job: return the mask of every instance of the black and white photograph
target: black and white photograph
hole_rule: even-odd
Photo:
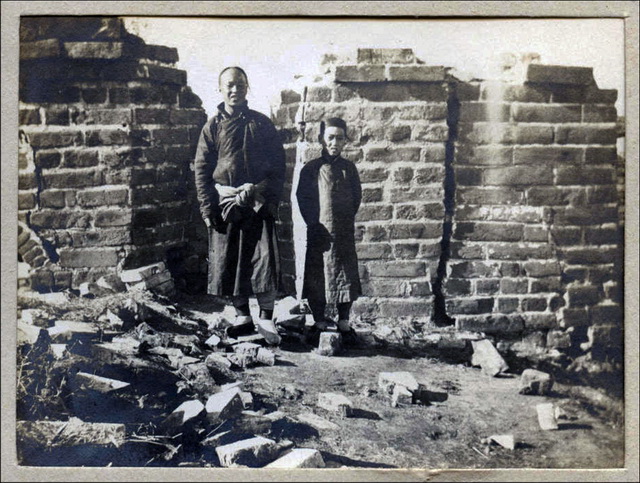
[[[411,18],[169,15],[57,14],[19,16],[16,125],[2,134],[17,139],[17,148],[1,163],[16,165],[14,221],[3,216],[3,229],[16,230],[15,261],[15,311],[3,317],[3,333],[15,331],[15,450],[17,467],[201,469],[220,480],[228,469],[252,469],[257,475],[287,470],[352,472],[380,470],[620,470],[627,468],[628,384],[628,330],[637,331],[637,316],[625,315],[628,276],[629,242],[629,199],[627,117],[630,108],[625,97],[625,19],[617,17]]]

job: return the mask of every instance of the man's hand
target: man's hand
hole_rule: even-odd
[[[216,231],[223,234],[226,233],[227,225],[220,214],[216,214],[213,218],[205,217],[203,219],[208,230],[212,228]]]

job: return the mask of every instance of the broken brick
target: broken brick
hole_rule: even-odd
[[[276,362],[276,357],[275,353],[269,350],[264,348],[260,348],[257,353],[256,361],[262,364],[270,366],[274,366]]]
[[[404,387],[410,391],[413,392],[417,391],[420,387],[420,385],[412,374],[408,372],[381,372],[378,377],[378,386],[383,394],[393,394],[395,386],[399,386]]]
[[[472,366],[480,366],[483,373],[491,376],[495,376],[508,370],[509,366],[507,364],[493,345],[489,340],[486,339],[472,342],[473,354],[471,362]]]
[[[336,332],[322,332],[320,335],[319,344],[317,349],[317,353],[321,355],[327,356],[331,356],[336,354],[340,350],[341,346],[341,335]]]
[[[222,467],[239,467],[243,466],[254,467],[260,467],[273,460],[278,447],[273,440],[260,436],[217,447],[216,451]]]
[[[75,381],[81,389],[85,390],[87,389],[99,392],[100,393],[108,393],[120,390],[130,386],[130,383],[86,373],[82,372],[78,372],[75,376]]]
[[[98,335],[98,328],[94,325],[88,322],[81,322],[58,320],[53,327],[47,329],[53,342],[57,343],[68,342],[75,339],[85,339],[94,337]]]
[[[218,423],[235,416],[241,413],[243,409],[243,403],[241,398],[237,391],[233,390],[229,390],[214,394],[208,398],[206,405],[207,417],[210,422],[214,423]]]
[[[540,371],[532,369],[526,369],[521,375],[519,391],[520,394],[529,395],[547,395],[550,393],[554,383],[554,379],[550,374]]]
[[[536,409],[538,418],[539,425],[542,430],[558,430],[558,425],[555,416],[555,411],[553,403],[545,403],[536,405]]]
[[[185,401],[170,414],[164,422],[163,426],[167,428],[171,428],[175,430],[178,430],[188,422],[198,417],[205,409],[205,405],[198,400],[193,400],[189,401]]]
[[[253,343],[245,342],[240,344],[239,344],[234,347],[235,355],[235,361],[239,366],[244,368],[249,367],[253,365],[257,362],[258,353],[260,346]]]
[[[353,409],[353,403],[346,397],[340,394],[332,393],[320,393],[318,396],[317,406],[331,412],[336,412],[345,417],[351,416]]]
[[[405,387],[400,385],[395,385],[393,391],[391,401],[391,407],[397,407],[403,405],[411,405],[413,402],[413,396],[412,392]]]
[[[315,449],[297,448],[292,450],[266,466],[264,468],[286,468],[290,469],[297,468],[325,468],[325,463],[319,451]]]
[[[308,412],[299,414],[296,418],[300,423],[306,424],[310,426],[319,431],[324,430],[337,430],[341,428],[334,423],[323,418],[313,413]]]
[[[44,328],[48,328],[54,325],[54,320],[51,315],[44,311],[39,309],[26,309],[22,311],[21,318],[23,322],[38,327]]]

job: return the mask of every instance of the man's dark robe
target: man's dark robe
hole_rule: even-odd
[[[250,295],[279,289],[280,267],[274,213],[282,193],[285,175],[285,157],[283,147],[275,127],[268,117],[244,106],[238,115],[231,117],[224,111],[224,104],[219,104],[217,113],[203,127],[197,147],[195,162],[195,182],[202,217],[211,220],[216,228],[209,229],[209,260],[208,293],[221,296]],[[237,216],[221,224],[219,198],[215,185],[238,187],[246,183],[257,184],[267,180],[262,194],[265,200],[264,206],[257,212],[250,206],[238,208]]]

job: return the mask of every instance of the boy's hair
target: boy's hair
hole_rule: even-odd
[[[350,141],[347,132],[347,126],[346,122],[342,119],[337,117],[328,118],[326,121],[321,121],[320,126],[320,130],[318,139],[321,144],[323,141],[324,134],[326,127],[337,127],[343,129],[343,131],[347,140]]]
[[[235,70],[241,73],[243,76],[247,85],[247,87],[249,87],[249,83],[247,74],[246,73],[241,67],[235,66],[228,66],[230,67],[225,67],[220,73],[218,79],[218,83],[220,87],[221,79],[224,73],[230,70]]]

